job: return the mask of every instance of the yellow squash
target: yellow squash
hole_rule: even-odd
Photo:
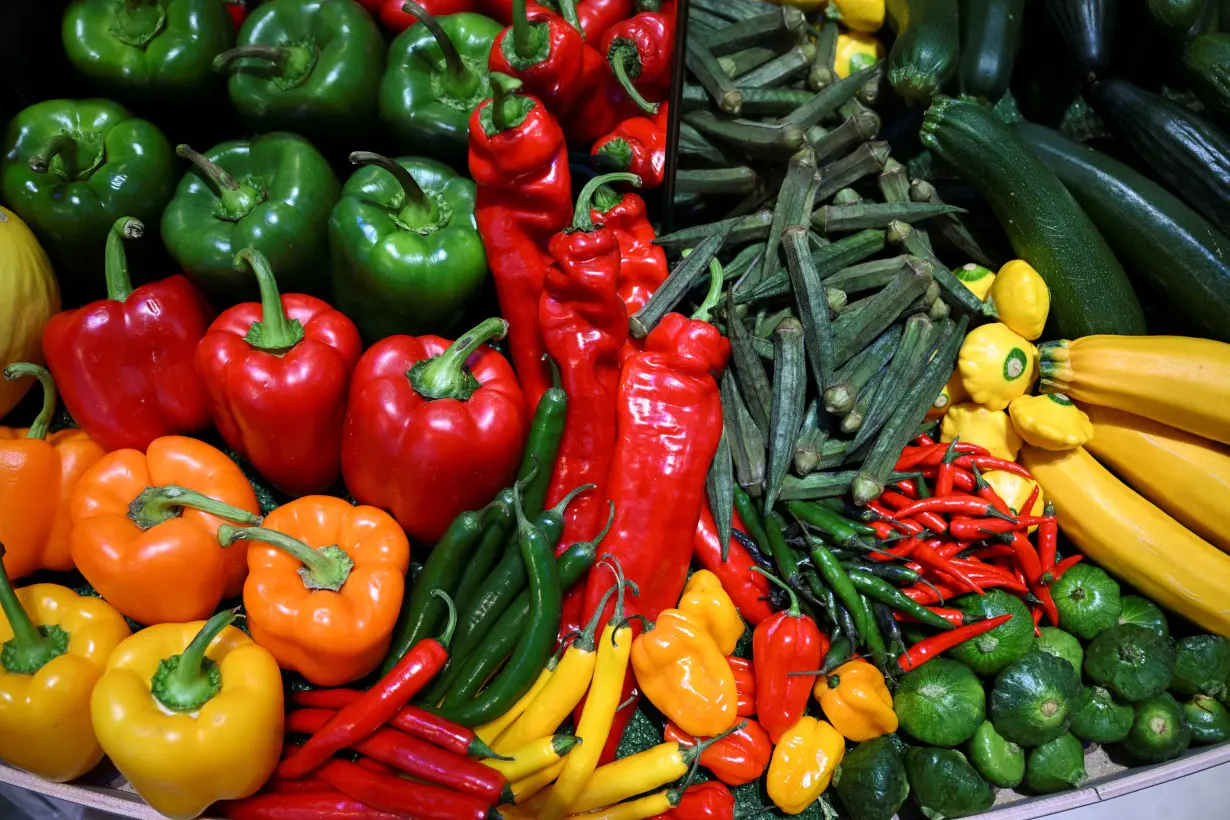
[[[828,14],[831,18],[836,19],[849,28],[857,32],[874,32],[881,28],[884,22],[885,14],[885,0],[832,0],[828,7]],[[803,10],[808,10],[804,4],[798,4]],[[814,8],[819,3],[811,3]]]
[[[963,284],[980,299],[985,301],[996,279],[996,274],[985,267],[974,263],[968,263],[952,271]]]
[[[1033,267],[1023,260],[1012,260],[1001,267],[984,299],[989,313],[1027,340],[1036,340],[1041,336],[1049,313],[1050,295],[1044,280]]]
[[[958,366],[964,386],[973,401],[991,410],[1003,410],[1014,399],[1027,393],[1034,379],[1037,356],[1037,347],[1002,323],[991,323],[979,327],[968,333],[962,344],[958,358]]]
[[[855,31],[840,33],[837,39],[833,70],[838,78],[843,79],[881,61],[884,56],[884,46],[871,34]]]
[[[987,449],[990,454],[1003,459],[1015,461],[1022,442],[1005,410],[992,410],[971,402],[965,402],[951,407],[941,422],[941,441],[950,442],[959,436],[962,442],[978,445]]]
[[[45,363],[41,343],[43,328],[50,317],[60,310],[59,289],[50,262],[37,240],[22,220],[9,210],[0,206],[0,368],[14,362]],[[33,383],[31,379],[18,379],[13,381],[0,380],[0,418],[4,417],[21,399]]]
[[[959,370],[955,370],[944,387],[934,401],[927,415],[928,420],[942,418],[952,406],[969,400],[969,396],[964,387]]]
[[[1059,392],[1080,403],[1109,407],[1138,415],[1225,444],[1230,444],[1230,344],[1202,339],[1174,336],[1125,336],[1101,335],[1047,343],[1041,346],[1041,391]]]
[[[1086,408],[1093,423],[1094,437],[1086,447],[1097,459],[1114,470],[1135,489],[1198,535],[1225,552],[1230,552],[1230,518],[1223,513],[1230,494],[1230,448],[1139,416],[1090,404]]]
[[[1013,400],[1008,409],[1014,427],[1024,441],[1033,446],[1050,450],[1065,450],[1084,445],[1093,437],[1093,429],[1088,416],[1061,392],[1033,396],[1023,396]]]
[[[1112,475],[1083,448],[1060,452],[1024,447],[1020,462],[1035,476],[1055,507],[1064,533],[1084,553],[1114,575],[1138,589],[1143,595],[1214,633],[1230,637],[1230,558],[1191,532]]]

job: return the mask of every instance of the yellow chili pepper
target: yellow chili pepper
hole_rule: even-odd
[[[732,654],[746,626],[733,602],[714,573],[703,569],[696,572],[688,579],[677,608],[707,631],[724,655]]]
[[[981,326],[968,333],[962,344],[958,358],[958,364],[963,384],[973,401],[991,410],[1004,410],[1013,399],[1027,393],[1035,378],[1038,351],[1034,345],[1002,323],[997,322]]]
[[[711,737],[729,729],[737,718],[738,694],[729,662],[707,631],[678,609],[665,609],[633,643],[631,661],[641,691],[657,709],[687,733],[701,737]]]
[[[779,741],[774,750],[767,775],[766,784],[768,796],[777,807],[788,814],[799,814],[816,800],[828,787],[834,771],[844,756],[845,740],[829,723],[804,715]]]
[[[481,760],[483,764],[501,773],[511,783],[524,779],[558,762],[575,746],[581,742],[576,736],[565,734],[559,734],[538,739],[513,750],[508,756],[512,760],[501,760],[493,758]]]
[[[0,643],[5,651],[0,656],[0,758],[45,779],[57,782],[69,781],[91,770],[104,756],[91,723],[90,696],[112,650],[131,633],[125,620],[114,608],[99,598],[82,597],[64,586],[36,583],[15,592],[0,562]],[[16,509],[5,514],[20,515]]]
[[[225,610],[205,622],[154,625],[123,641],[112,654],[105,672],[95,687],[91,701],[93,724],[103,750],[136,790],[155,810],[175,820],[193,819],[218,800],[239,799],[253,794],[268,780],[278,762],[282,747],[284,711],[281,671],[272,655],[236,628],[228,628],[236,614]]]
[[[1048,450],[1069,450],[1084,445],[1093,438],[1093,426],[1087,414],[1079,408],[1063,393],[1049,393],[1044,395],[1019,397],[1011,402],[1008,410],[1014,427],[1024,440],[1032,446]]]
[[[554,782],[562,772],[565,766],[565,759],[561,759],[531,775],[511,784],[514,803],[519,806],[526,805],[547,786]]]
[[[844,737],[853,741],[860,742],[894,732],[898,729],[898,720],[893,708],[893,701],[882,673],[872,665],[862,660],[854,660],[841,665],[829,675],[819,675],[813,691],[830,723]]]
[[[1003,410],[991,410],[981,405],[970,402],[965,402],[951,407],[941,422],[941,441],[950,442],[959,436],[961,441],[982,446],[992,455],[1006,460],[1015,461],[1022,445],[1022,441],[1012,424],[1007,412]]]
[[[559,661],[559,657],[557,653],[549,660],[547,665],[540,674],[529,691],[519,699],[508,711],[491,721],[478,727],[474,730],[477,737],[492,747],[502,735],[516,722],[551,679]]]
[[[587,820],[644,820],[664,814],[679,805],[683,792],[681,788],[661,791],[630,801],[610,806],[603,810],[571,815],[572,818],[587,818]]]

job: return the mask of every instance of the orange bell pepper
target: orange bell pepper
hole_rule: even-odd
[[[68,507],[71,523],[70,547],[74,564],[94,588],[121,613],[142,624],[179,623],[208,619],[217,609],[221,599],[240,594],[247,571],[246,544],[224,550],[217,541],[217,529],[226,520],[252,525],[261,523],[256,496],[240,468],[221,451],[196,439],[167,435],[151,442],[145,453],[130,449],[115,450],[98,461],[79,482]]]
[[[386,654],[403,599],[405,575],[409,567],[410,549],[407,537],[395,519],[382,510],[368,506],[353,506],[340,498],[308,495],[275,509],[259,528],[219,527],[218,540],[226,548],[243,541],[255,542],[247,548],[249,573],[242,595],[252,638],[272,654],[282,669],[297,671],[316,686],[336,686],[361,678],[378,666]]]
[[[68,506],[72,491],[83,474],[105,454],[104,449],[79,429],[67,429],[48,435],[56,401],[56,390],[50,375],[44,368],[29,363],[14,363],[4,371],[5,379],[11,381],[28,376],[36,377],[43,386],[44,397],[42,410],[29,429],[0,427],[0,543],[5,544],[4,568],[13,580],[25,577],[40,569],[67,571],[73,568],[69,547]]]

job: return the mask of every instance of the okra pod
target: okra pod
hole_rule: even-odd
[[[951,305],[973,315],[982,315],[986,305],[948,269],[935,256],[925,232],[900,221],[895,221],[888,226],[888,240],[908,253],[921,257],[932,263],[932,274],[943,290],[944,300]]]
[[[729,22],[723,17],[701,9],[689,8],[688,21],[690,38],[697,37],[710,34],[727,26]]]
[[[718,58],[719,64],[727,75],[733,79],[737,79],[751,71],[773,60],[781,52],[781,48],[772,48],[764,46],[753,46]]]
[[[815,47],[808,43],[804,45],[797,45],[774,59],[737,78],[739,88],[744,92],[746,100],[748,89],[765,89],[787,85],[806,72],[810,66]]]
[[[947,213],[965,212],[954,206],[906,202],[872,203],[837,203],[835,198],[835,204],[823,206],[811,214],[811,223],[823,233],[859,230],[871,228],[886,228],[894,221],[909,223],[925,220]]]
[[[922,260],[925,264],[902,272],[882,290],[873,296],[870,302],[851,315],[847,310],[836,321],[833,325],[836,366],[842,365],[898,319],[909,304],[925,291],[931,279],[926,260]]]
[[[733,504],[734,470],[732,449],[729,439],[729,432],[724,426],[706,478],[706,493],[710,509],[713,515],[721,548],[721,555],[723,562],[727,559],[733,516]]]
[[[812,254],[817,274],[822,280],[844,267],[860,261],[882,250],[885,245],[885,235],[883,231],[869,229],[831,243],[825,244]],[[788,273],[780,271],[768,280],[761,282],[753,291],[735,289],[735,302],[742,303],[783,295],[790,291],[790,279]],[[817,235],[810,232],[809,238],[812,245],[817,245]]]
[[[921,371],[926,362],[923,357],[928,354],[940,331],[925,314],[913,314],[906,320],[901,343],[897,346],[892,360],[886,370],[886,377],[890,388],[879,393],[869,407],[852,445],[855,449],[871,438],[889,418],[893,408],[907,391],[913,377]]]
[[[834,340],[828,302],[823,285],[815,267],[815,261],[810,251],[807,228],[795,225],[786,232],[784,240],[789,275],[793,286],[800,317],[805,330],[804,341],[808,363],[815,382],[821,391],[831,383],[835,369]]]
[[[845,207],[858,205],[864,202],[863,198],[858,192],[851,188],[843,188],[836,193],[833,198],[833,205]],[[816,226],[823,232],[824,228],[818,225]]]
[[[822,456],[823,446],[827,438],[829,422],[828,416],[818,399],[813,398],[805,411],[803,423],[793,457],[793,469],[798,475],[807,476],[818,468]]]
[[[839,427],[840,432],[846,435],[852,435],[860,431],[870,404],[877,395],[881,394],[882,388],[886,383],[887,369],[880,369],[869,381],[857,395],[854,406],[841,420]],[[852,447],[857,445],[852,443]]]
[[[745,277],[757,274],[761,263],[761,258],[765,251],[765,242],[759,242],[743,247],[725,268],[727,281],[733,281],[736,290]]]
[[[721,111],[728,114],[737,115],[742,111],[742,93],[735,87],[733,79],[723,71],[714,54],[702,43],[702,39],[697,37],[688,37],[685,46],[685,65],[711,97]]]
[[[815,91],[819,91],[832,84],[836,78],[834,70],[837,42],[840,32],[839,26],[835,21],[827,20],[822,25],[817,36],[815,52],[813,56],[813,61],[807,77],[807,86]]]
[[[783,117],[811,97],[808,92],[794,89],[780,88],[738,88],[741,98],[741,114],[746,117]],[[681,101],[683,112],[707,109],[711,102],[711,98],[705,87],[685,84]]]
[[[751,342],[751,336],[739,321],[727,321],[727,332],[731,347],[731,361],[742,394],[753,419],[761,430],[768,430],[771,413],[772,395],[770,383],[764,367]],[[727,298],[726,316],[730,317],[734,315],[735,308],[729,292]]]
[[[784,118],[783,122],[806,129],[835,114],[841,106],[851,99],[868,79],[880,70],[879,65],[874,65],[863,69],[816,92],[809,101],[800,106],[792,113]]]
[[[880,119],[873,111],[847,118],[840,125],[813,138],[815,128],[809,129],[806,135],[807,141],[815,151],[817,162],[826,162],[846,155],[857,146],[875,138],[880,131]]]
[[[807,372],[804,349],[804,327],[797,319],[789,318],[783,320],[774,333],[775,364],[773,382],[773,396],[770,424],[765,499],[766,509],[771,509],[776,502],[778,493],[792,461],[802,422],[806,404]]]
[[[810,148],[804,147],[792,156],[780,187],[759,278],[748,283],[752,287],[773,277],[781,266],[779,248],[783,233],[787,228],[805,220],[811,206],[807,198],[811,191],[816,172],[814,156]]]
[[[697,158],[705,162],[718,166],[726,165],[729,161],[722,151],[691,125],[681,121],[679,127],[678,149],[681,155],[685,155]]]
[[[788,307],[769,315],[764,312],[758,315],[752,332],[754,336],[767,339],[769,338],[784,319],[794,317],[794,313],[792,309]]]
[[[825,201],[840,189],[851,185],[865,176],[879,173],[888,157],[890,149],[887,142],[878,141],[863,144],[846,156],[821,168],[819,172],[821,184],[816,196],[818,201]]]
[[[874,260],[843,268],[825,280],[827,285],[843,290],[848,294],[859,293],[885,286],[909,264],[910,257],[906,254],[886,259]]]
[[[629,332],[635,338],[644,339],[668,312],[674,309],[715,260],[716,255],[721,249],[730,231],[730,225],[705,239],[676,267],[643,307],[629,319]]]
[[[751,341],[754,349],[759,357],[766,361],[773,361],[775,356],[772,340],[758,337],[752,337]]]
[[[756,190],[760,183],[760,178],[753,168],[743,166],[693,170],[689,169],[681,169],[676,172],[676,191],[683,193],[714,194],[745,194]]]
[[[874,375],[890,361],[894,350],[899,343],[903,332],[902,325],[894,323],[870,344],[852,358],[836,372],[834,385],[824,391],[822,395],[826,411],[835,415],[846,415],[853,409],[858,395]]]
[[[772,217],[772,211],[767,209],[744,217],[731,218],[679,230],[654,240],[655,244],[668,248],[681,248],[693,246],[718,233],[726,233],[726,244],[732,247],[763,239],[767,236]]]
[[[804,14],[798,9],[791,6],[784,6],[725,26],[719,30],[707,33],[698,39],[717,56],[728,54],[755,45],[782,41],[793,42],[798,31],[802,29],[806,22]]]
[[[699,10],[736,22],[754,17],[764,12],[764,4],[753,0],[691,0],[689,7],[689,13]]]
[[[954,247],[973,261],[995,270],[999,266],[992,257],[978,242],[969,231],[956,213],[940,216],[936,221],[939,231]],[[914,201],[939,205],[944,204],[933,184],[925,180],[914,180],[909,188],[910,198]]]
[[[732,371],[729,367],[723,375],[720,388],[724,427],[727,431],[736,478],[739,484],[747,493],[761,494],[765,478],[765,454],[766,444],[763,433],[756,425],[741,396]]]
[[[726,143],[753,157],[772,159],[795,153],[805,142],[804,129],[789,123],[765,123],[736,119],[724,119],[709,111],[694,111],[683,114],[685,120],[702,133]]]
[[[885,162],[885,166],[879,177],[878,186],[886,203],[910,203],[910,184],[907,170],[904,165],[891,158]]]

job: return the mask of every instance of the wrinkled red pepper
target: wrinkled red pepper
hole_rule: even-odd
[[[594,143],[592,154],[613,157],[619,169],[628,171],[642,177],[642,188],[656,188],[661,186],[664,178],[666,155],[668,105],[663,103],[654,117],[632,117],[621,122],[610,132]]]
[[[475,10],[489,17],[506,26],[512,24],[514,8],[516,0],[477,0],[477,6]],[[537,3],[532,0],[527,0],[527,11],[529,15],[535,15],[543,13],[553,13],[553,8]]]
[[[243,303],[227,309],[214,321],[196,349],[196,365],[209,394],[214,422],[226,443],[282,491],[295,497],[322,492],[335,482],[340,472],[341,438],[350,378],[363,349],[358,330],[351,320],[323,300],[304,294],[279,295],[273,271],[261,253],[245,249],[236,254],[236,268],[251,270],[258,280],[262,302]]]
[[[821,632],[812,618],[802,613],[797,596],[791,587],[774,579],[789,595],[790,607],[757,625],[753,634],[753,658],[757,691],[757,717],[774,744],[804,715],[816,675],[791,674],[819,669],[829,646],[828,638]]]
[[[575,103],[562,116],[562,124],[570,144],[586,150],[615,127],[620,122],[643,112],[611,72],[606,60],[594,46],[583,44],[581,73],[576,81],[582,92],[575,97]]]
[[[734,676],[737,695],[737,715],[741,717],[753,717],[756,713],[756,685],[754,668],[752,662],[746,659],[731,655],[726,658]]]
[[[382,26],[390,32],[398,33],[418,23],[418,18],[402,10],[406,0],[366,0],[370,11],[377,15]],[[473,0],[416,0],[431,16],[436,17],[464,12],[478,12],[478,3]]]
[[[617,292],[625,307],[628,316],[632,316],[643,307],[670,273],[664,249],[654,243],[656,234],[649,220],[644,199],[634,193],[621,193],[609,186],[602,186],[595,193],[591,218],[614,232],[619,248],[620,260]]]
[[[495,38],[489,58],[489,71],[507,74],[522,81],[526,93],[540,98],[551,113],[558,117],[569,111],[582,93],[591,94],[594,88],[582,82],[586,52],[593,50],[587,47],[579,31],[558,14],[547,11],[527,16],[525,0],[515,0],[512,4],[512,23]]]
[[[538,310],[548,258],[546,248],[551,237],[569,224],[574,211],[564,133],[539,99],[514,93],[521,82],[500,73],[491,76],[495,99],[482,103],[470,117],[469,171],[477,184],[476,218],[494,280],[502,314],[509,323],[509,347],[525,399],[526,412],[532,414],[540,398],[553,383],[538,323]]]
[[[207,329],[212,313],[203,297],[184,275],[176,275],[132,289],[122,241],[141,237],[144,227],[137,219],[126,217],[117,220],[106,240],[106,266],[107,298],[51,317],[42,333],[43,352],[65,405],[81,429],[107,450],[130,448],[144,451],[151,441],[162,436],[195,432],[210,425],[210,411],[205,387],[196,370],[195,348]]]
[[[358,503],[387,508],[412,538],[427,543],[436,542],[459,513],[483,507],[499,489],[509,485],[516,474],[527,431],[528,419],[523,393],[505,358],[482,343],[503,337],[509,324],[501,319],[488,319],[453,343],[436,336],[392,336],[373,345],[360,359],[353,375],[343,434],[342,467],[346,485]]]
[[[744,726],[702,751],[699,763],[724,783],[733,787],[752,782],[763,775],[770,761],[773,745],[769,734],[763,726],[755,720],[747,718]],[[696,738],[689,735],[672,722],[668,722],[664,731],[664,740],[676,742],[685,747],[696,746]]]
[[[656,103],[668,98],[675,42],[674,8],[659,12],[645,11],[610,28],[602,37],[600,51],[607,61],[611,74],[634,102],[647,114],[657,113]]]
[[[726,786],[716,780],[689,786],[684,792],[678,806],[659,817],[669,820],[734,820],[735,798]]]
[[[722,550],[713,516],[707,501],[702,507],[701,516],[693,543],[693,555],[701,567],[715,574],[743,618],[754,626],[775,614],[769,600],[771,589],[770,582],[762,575],[750,570],[757,565],[747,550],[734,536],[730,539],[726,561],[722,560]],[[743,524],[736,512],[733,523],[735,529],[744,531]]]

